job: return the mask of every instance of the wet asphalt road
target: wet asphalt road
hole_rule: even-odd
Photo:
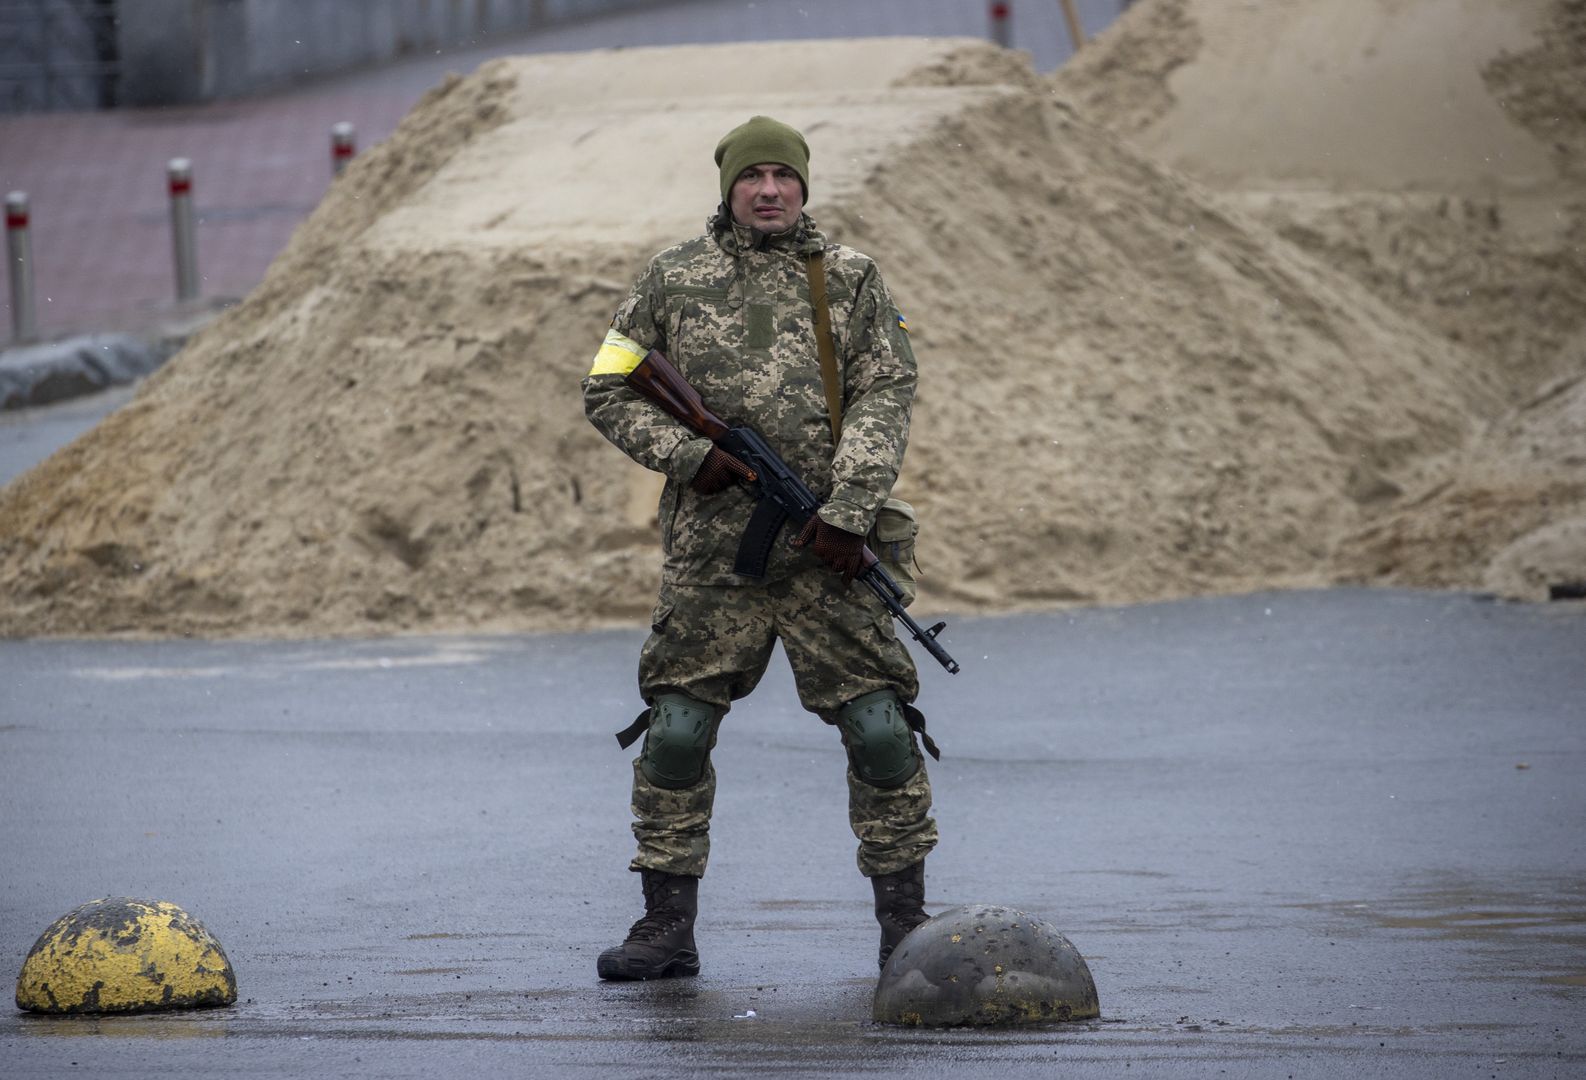
[[[1057,925],[1092,964],[1103,1020],[1021,1032],[915,1032],[869,1024],[876,935],[845,820],[842,753],[831,731],[797,710],[784,660],[727,720],[716,758],[721,780],[713,862],[701,890],[701,977],[647,985],[599,984],[593,962],[638,913],[637,880],[626,871],[628,758],[610,736],[634,715],[637,633],[305,643],[0,642],[0,970],[15,974],[37,933],[79,902],[116,894],[176,901],[224,943],[239,976],[240,1004],[213,1012],[91,1020],[0,1014],[0,1076],[430,1076],[459,1074],[1017,1076],[1580,1077],[1586,1059],[1586,615],[1579,605],[1519,606],[1448,594],[1333,590],[954,622],[948,634],[963,675],[926,671],[923,703],[946,755],[933,771],[945,841],[928,865],[932,905],[989,901],[1021,908]]]
[[[136,388],[129,386],[111,389],[81,398],[39,407],[0,410],[0,486],[4,486],[97,424],[109,413],[131,399]]]

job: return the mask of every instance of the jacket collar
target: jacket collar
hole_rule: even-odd
[[[765,234],[734,221],[724,203],[707,222],[707,230],[726,253],[734,257],[741,257],[754,250],[791,252],[802,256],[823,251],[826,245],[826,239],[809,214],[801,214],[799,219],[790,229],[774,234]]]

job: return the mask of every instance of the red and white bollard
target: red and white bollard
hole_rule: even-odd
[[[5,218],[7,242],[7,260],[14,341],[19,344],[35,340],[37,336],[34,306],[33,262],[31,253],[29,203],[27,193],[14,190],[5,197]]]
[[[331,163],[334,176],[339,176],[356,153],[355,129],[352,123],[344,121],[333,125],[331,129]]]
[[[187,158],[175,158],[170,161],[167,168],[170,199],[177,296],[178,301],[192,300],[198,296],[198,280],[192,199],[192,164]]]
[[[990,32],[993,42],[1003,48],[1011,48],[1011,2],[992,2],[989,8]]]

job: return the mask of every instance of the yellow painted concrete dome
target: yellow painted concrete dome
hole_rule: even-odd
[[[82,905],[53,923],[32,947],[18,977],[15,1002],[20,1009],[44,1013],[120,1013],[230,1005],[238,998],[234,973],[221,946],[202,925],[173,903],[117,897],[101,899]]]

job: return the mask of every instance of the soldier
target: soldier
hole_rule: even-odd
[[[803,210],[809,191],[809,148],[799,131],[758,115],[725,135],[715,150],[723,201],[702,235],[655,255],[618,311],[583,387],[586,415],[607,439],[640,464],[667,476],[659,508],[663,557],[662,584],[639,665],[640,692],[648,708],[621,738],[645,740],[633,767],[632,809],[638,848],[629,868],[642,874],[645,911],[622,944],[600,954],[596,969],[603,979],[643,979],[698,974],[699,962],[693,932],[715,789],[710,753],[729,705],[753,691],[781,639],[804,707],[838,729],[847,752],[850,822],[858,839],[858,869],[873,883],[882,963],[907,932],[924,921],[924,858],[938,842],[928,779],[915,736],[924,723],[912,704],[919,688],[914,664],[873,595],[852,584],[864,542],[903,462],[917,375],[905,327],[872,259],[827,240]],[[623,380],[652,347],[663,352],[721,416],[755,427],[824,502],[791,544],[776,544],[761,580],[734,574],[734,555],[754,506],[741,463],[637,395]],[[815,311],[823,285],[837,371],[824,387]],[[832,424],[826,396],[841,393],[841,416]]]

